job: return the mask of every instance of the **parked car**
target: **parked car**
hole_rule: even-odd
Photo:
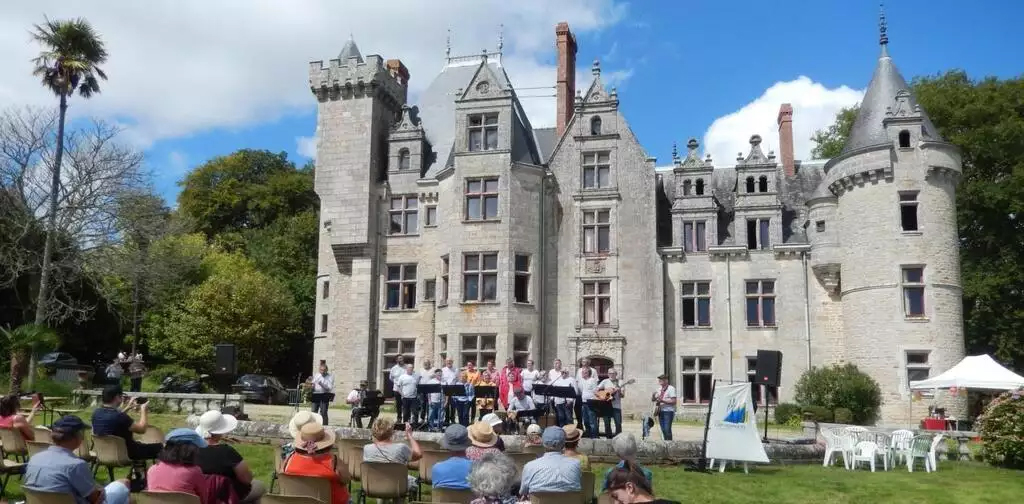
[[[248,374],[242,376],[238,379],[233,387],[235,393],[243,395],[246,401],[255,402],[262,402],[268,404],[287,404],[289,401],[289,392],[281,383],[277,378],[265,375],[253,374]]]
[[[51,352],[41,357],[38,362],[38,365],[45,368],[54,368],[64,366],[76,366],[78,363],[77,359],[68,353],[62,352]]]

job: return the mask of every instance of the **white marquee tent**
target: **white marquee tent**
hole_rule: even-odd
[[[1015,390],[1024,387],[1024,378],[999,364],[988,355],[978,355],[966,357],[953,367],[937,376],[923,380],[910,382],[910,390],[935,390],[955,387],[959,389],[996,391]]]

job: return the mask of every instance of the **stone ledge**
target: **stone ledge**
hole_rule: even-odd
[[[701,457],[701,442],[686,441],[638,440],[638,461],[645,464],[673,464],[696,461]],[[780,442],[769,442],[765,447],[769,460],[774,464],[820,463],[824,455],[824,447],[818,444],[796,444]],[[230,436],[246,442],[259,443],[279,443],[291,439],[286,425],[262,421],[240,421],[238,426]],[[588,455],[592,461],[610,463],[618,461],[612,449],[611,439],[581,439],[579,446],[580,452]],[[369,439],[371,432],[367,429],[360,429],[345,427],[338,427],[334,429],[338,438],[359,439]],[[522,451],[524,436],[502,435],[507,450],[515,452]],[[419,441],[441,442],[441,433],[415,432],[412,436]],[[192,414],[187,420],[188,424],[194,427],[198,421],[198,416]],[[396,432],[392,439],[397,440],[405,440],[405,434]]]
[[[215,394],[205,393],[201,394],[171,393],[125,392],[126,397],[145,397],[151,402],[159,405],[174,413],[180,413],[199,414],[214,409],[218,410],[225,406],[238,408],[239,412],[244,412],[244,396],[237,394]],[[100,403],[100,397],[102,393],[100,390],[73,390],[72,395],[77,403],[92,407],[98,407]]]

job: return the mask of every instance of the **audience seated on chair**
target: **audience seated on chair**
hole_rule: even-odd
[[[496,413],[490,413],[481,417],[481,421],[488,423],[497,436],[497,440],[494,446],[497,449],[502,452],[506,451],[506,448],[502,439],[501,436],[504,432],[504,422]]]
[[[504,451],[497,445],[500,441],[500,437],[494,430],[493,426],[485,420],[481,420],[470,425],[468,429],[468,436],[472,445],[466,451],[468,459],[472,461],[478,460],[488,453],[501,453]]]
[[[394,424],[391,420],[378,417],[374,422],[371,429],[372,443],[363,446],[363,462],[378,463],[394,463],[407,464],[418,461],[422,456],[422,451],[420,445],[412,435],[412,427],[410,423],[405,423],[405,434],[409,444],[397,443],[391,440],[394,433]],[[417,480],[409,475],[409,484],[410,488],[417,486]]]
[[[317,422],[311,421],[301,426],[293,441],[294,450],[285,461],[282,468],[282,473],[286,475],[325,478],[331,481],[331,502],[326,504],[349,504],[349,496],[347,486],[350,479],[346,463],[339,463],[338,457],[331,452],[336,440],[335,433]]]
[[[630,462],[626,462],[619,466],[615,467],[610,471],[607,481],[607,491],[615,502],[622,504],[638,504],[642,503],[665,504],[670,504],[674,501],[655,498],[648,477],[642,472],[638,466]]]
[[[567,457],[579,460],[582,471],[590,471],[591,468],[588,456],[577,451],[579,441],[582,437],[582,431],[579,430],[576,425],[570,424],[563,427],[566,435],[566,440],[563,454]]]
[[[92,416],[93,434],[97,436],[115,436],[123,438],[126,444],[129,457],[133,460],[154,460],[163,447],[159,444],[148,444],[136,442],[132,434],[144,434],[149,425],[148,420],[148,403],[138,404],[134,397],[125,404],[123,390],[119,385],[111,385],[103,389],[101,398],[103,405],[94,411]],[[134,421],[125,412],[136,407],[139,411],[139,421]]]
[[[431,475],[433,488],[454,489],[462,490],[469,489],[468,477],[472,467],[472,463],[466,456],[466,450],[470,445],[467,428],[459,424],[452,424],[445,429],[441,443],[441,449],[451,452],[451,457],[433,466]]]
[[[21,433],[24,440],[30,441],[35,440],[35,434],[32,427],[32,423],[34,416],[41,407],[41,403],[34,404],[32,409],[27,418],[19,413],[20,407],[20,398],[16,395],[12,394],[4,397],[0,401],[0,428],[13,429]]]
[[[501,453],[489,453],[482,456],[480,460],[473,463],[471,472],[468,477],[469,485],[475,497],[470,504],[515,504],[518,500],[515,487],[517,472],[515,464],[510,457]]]
[[[59,419],[51,426],[53,444],[47,450],[32,457],[28,462],[22,482],[23,487],[31,490],[72,495],[78,504],[128,504],[130,492],[127,480],[114,481],[102,488],[97,485],[88,463],[75,455],[75,450],[85,441],[85,430],[89,428],[78,416],[69,415]]]
[[[198,422],[196,432],[206,440],[208,446],[199,450],[197,463],[204,474],[224,476],[232,482],[236,494],[242,503],[249,503],[258,501],[266,492],[266,486],[261,482],[254,479],[251,469],[238,452],[231,446],[225,443],[224,438],[237,427],[238,421],[234,416],[223,414],[215,409],[202,414]]]
[[[610,476],[612,471],[615,467],[625,467],[627,463],[641,472],[647,479],[653,489],[653,473],[648,469],[641,466],[636,462],[637,446],[635,437],[630,433],[620,433],[614,437],[612,443],[613,451],[620,460],[616,466],[607,470],[604,475],[602,486],[602,492],[607,490]]]
[[[546,428],[542,434],[542,440],[545,453],[539,458],[525,464],[522,471],[522,479],[519,492],[521,496],[528,497],[531,492],[565,492],[580,491],[582,472],[579,460],[565,456],[561,453],[564,448],[566,439],[565,431],[560,427],[552,426]]]
[[[202,504],[216,504],[210,501],[206,480],[200,468],[196,464],[199,450],[208,446],[206,442],[193,429],[179,428],[171,431],[166,435],[164,448],[157,455],[158,462],[147,470],[147,490],[155,492],[178,492],[191,494],[199,497]]]

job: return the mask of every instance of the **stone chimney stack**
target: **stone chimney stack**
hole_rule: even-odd
[[[556,89],[556,119],[557,135],[562,136],[574,112],[576,55],[577,49],[575,38],[566,22],[560,22],[556,27],[557,66]]]
[[[794,147],[792,122],[793,110],[791,104],[785,103],[780,106],[777,121],[779,132],[779,142],[781,159],[786,177],[791,177],[795,175],[795,170]]]

